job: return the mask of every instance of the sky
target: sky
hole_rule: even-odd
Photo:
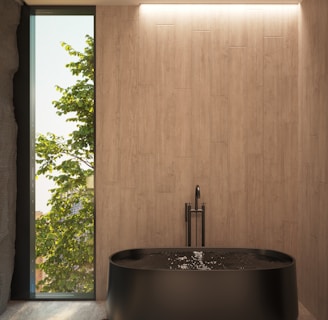
[[[72,130],[72,124],[67,124],[63,117],[56,116],[56,111],[52,104],[52,100],[58,100],[60,95],[55,88],[56,85],[65,88],[75,83],[77,78],[73,76],[65,66],[67,63],[72,62],[74,58],[70,56],[61,45],[61,42],[65,42],[70,45],[76,50],[83,51],[86,45],[85,40],[85,35],[94,36],[94,25],[93,16],[61,16],[37,15],[35,18],[35,53],[36,57],[35,76],[35,92],[36,96],[35,115],[36,134],[51,132],[60,135],[67,136]],[[49,209],[46,204],[49,198],[49,194],[48,190],[52,187],[51,183],[45,178],[41,176],[36,180],[36,186],[35,190],[36,196],[36,211],[47,212]]]

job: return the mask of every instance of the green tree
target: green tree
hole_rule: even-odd
[[[36,175],[44,175],[55,183],[55,187],[51,190],[51,197],[49,201],[50,211],[36,220],[36,254],[38,258],[37,268],[44,271],[45,276],[37,285],[40,291],[47,292],[68,292],[85,293],[94,291],[94,191],[87,186],[88,177],[92,177],[94,170],[94,43],[93,38],[87,35],[84,52],[78,52],[64,42],[62,46],[70,56],[75,57],[75,61],[65,65],[77,79],[75,84],[67,88],[55,87],[61,95],[60,100],[52,102],[58,116],[64,116],[66,121],[75,123],[75,130],[69,134],[68,139],[52,133],[42,134],[37,135],[35,146],[38,169]]]

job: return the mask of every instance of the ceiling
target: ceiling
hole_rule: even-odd
[[[268,4],[286,4],[299,3],[303,0],[24,0],[26,4],[31,5],[136,5],[149,3],[150,4],[166,4],[164,3],[171,4],[176,3],[183,4],[181,3],[198,4],[233,4]]]

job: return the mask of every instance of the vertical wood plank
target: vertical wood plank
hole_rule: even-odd
[[[138,19],[130,19],[131,11],[121,10],[119,14],[119,21],[117,21],[120,29],[120,35],[119,40],[120,46],[119,69],[119,76],[120,88],[119,93],[120,115],[120,130],[119,134],[120,156],[120,162],[127,165],[120,167],[120,180],[122,188],[132,188],[136,186],[136,176],[137,138],[137,125],[138,95]],[[123,68],[125,64],[129,65],[129,68]]]
[[[229,218],[231,226],[234,230],[233,234],[237,245],[243,245],[246,237],[246,204],[246,153],[245,144],[246,140],[245,131],[245,115],[247,112],[247,96],[246,98],[247,76],[246,63],[247,59],[246,48],[231,48],[229,51],[229,113],[230,117],[229,126],[229,167],[230,211]]]
[[[248,15],[247,10],[244,6],[239,8],[235,10],[234,11],[232,7],[229,11],[229,41],[228,43],[229,47],[246,47],[248,42],[248,32],[247,25]]]
[[[285,196],[282,191],[284,179],[282,143],[283,143],[283,138],[281,118],[281,109],[284,102],[281,94],[283,85],[283,79],[282,75],[283,69],[283,56],[282,58],[284,38],[280,37],[265,37],[264,42],[264,118],[264,194],[265,229],[267,236],[267,243],[271,243],[278,249],[282,250],[283,242],[283,236],[282,221],[280,217],[284,212],[283,207]]]
[[[156,62],[157,68],[156,72],[157,76],[156,82],[159,87],[172,88],[175,84],[174,78],[175,70],[175,33],[175,25],[156,25]]]
[[[210,54],[211,50],[211,45],[210,41],[211,37],[211,32],[205,31],[194,31],[192,34],[192,84],[192,120],[191,124],[192,130],[192,149],[195,160],[194,165],[194,175],[199,184],[203,181],[208,179],[210,173],[208,165],[210,152],[210,107],[211,100],[210,91],[210,85],[212,62]]]
[[[189,89],[177,89],[175,92],[176,101],[175,112],[175,127],[173,128],[174,132],[174,152],[177,157],[192,157],[193,153],[193,146],[192,133],[193,129],[192,122],[192,91]]]
[[[148,85],[155,85],[157,77],[156,76],[154,65],[152,64],[155,60],[156,56],[156,21],[151,15],[141,11],[140,13],[139,28],[139,81],[139,85],[143,86]],[[148,63],[151,61],[152,63]]]
[[[212,61],[212,68],[210,84],[211,86],[211,95],[223,100],[227,97],[229,84],[227,80],[229,75],[228,65],[229,39],[229,10],[223,7],[210,14],[212,15],[211,24],[211,46],[210,50],[212,50],[210,53]]]
[[[156,99],[156,93],[155,86],[143,87],[139,86],[139,91],[137,117],[138,151],[139,153],[144,154],[154,154],[156,147],[156,139],[153,138],[156,136],[156,131],[157,121],[156,123],[158,108],[158,103]]]
[[[175,48],[175,55],[174,59],[175,63],[175,88],[191,88],[192,71],[191,66],[192,49],[191,46],[191,27],[189,22],[190,20],[190,15],[188,11],[183,13],[181,11],[178,17],[175,27],[176,31]]]
[[[206,227],[207,243],[211,245],[220,247],[233,246],[233,242],[231,238],[230,220],[229,219],[231,213],[230,208],[230,200],[229,196],[230,192],[229,185],[229,147],[227,142],[211,143],[211,154],[210,169],[211,173],[209,181],[210,182],[209,191],[209,200],[206,201]]]
[[[247,245],[251,247],[259,246],[263,247],[267,245],[263,240],[265,226],[264,223],[266,213],[264,209],[264,163],[263,142],[264,126],[263,121],[264,117],[263,82],[263,45],[264,41],[263,36],[263,10],[255,9],[249,11],[247,25],[249,35],[247,49],[247,72],[248,78],[247,93],[247,111],[245,115],[246,143],[246,180],[247,198],[246,202],[247,228]],[[262,243],[258,244],[258,239],[262,239]]]

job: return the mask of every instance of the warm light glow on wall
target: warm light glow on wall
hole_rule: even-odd
[[[263,10],[274,13],[281,12],[281,10],[285,11],[289,11],[296,10],[300,7],[300,4],[140,4],[140,13],[151,13],[155,12],[159,13],[182,12],[187,11],[193,13],[210,11],[214,13],[219,10],[228,10],[231,12],[243,12],[246,10]]]

